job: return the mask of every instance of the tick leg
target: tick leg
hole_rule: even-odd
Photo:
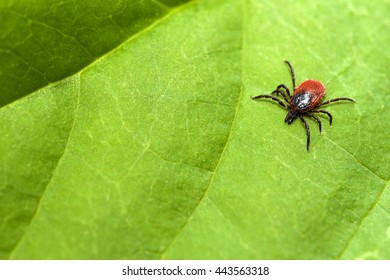
[[[317,116],[307,113],[304,115],[314,119],[315,120],[316,120],[319,126],[319,130],[321,134],[322,131],[322,125],[321,121]]]
[[[283,84],[281,84],[277,86],[276,90],[280,90],[282,88],[286,91],[289,97],[290,100],[291,98],[291,96],[289,88],[285,85]]]
[[[310,139],[310,131],[309,126],[307,122],[303,117],[304,116],[299,115],[301,116],[299,116],[301,120],[305,126],[307,135],[307,151],[309,151]]]
[[[288,108],[286,104],[282,102],[283,101],[278,98],[274,96],[270,95],[257,95],[259,96],[250,97],[253,99],[268,98],[273,100],[279,103],[282,107],[287,108]]]
[[[276,93],[278,97],[278,94],[280,94],[284,97],[282,98],[287,102],[285,103],[289,103],[289,101],[286,96],[285,93],[280,90],[277,89],[275,90],[270,94],[272,94]]]
[[[331,113],[327,112],[329,111],[323,110],[311,110],[311,112],[316,113],[323,113],[327,115],[328,115],[328,116],[330,120],[330,126],[332,123],[332,117]]]
[[[343,97],[341,98],[337,98],[329,100],[317,105],[317,106],[314,107],[317,108],[318,108],[322,106],[326,105],[330,103],[344,100],[347,101],[356,102],[352,99],[348,98],[343,98]]]
[[[285,61],[286,65],[287,63],[290,69],[292,80],[293,88],[294,93],[296,89],[295,82],[295,74],[292,66],[289,61]]]

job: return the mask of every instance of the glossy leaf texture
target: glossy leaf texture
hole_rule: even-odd
[[[299,2],[242,0],[166,1],[28,1],[0,1],[0,82],[3,106],[0,111],[0,258],[5,259],[390,259],[390,152],[389,78],[390,41],[388,12],[390,7],[387,1],[303,1]],[[294,65],[298,84],[307,79],[321,80],[327,88],[325,98],[348,97],[357,100],[355,104],[345,102],[327,106],[334,118],[331,128],[326,116],[321,116],[324,131],[320,134],[316,122],[308,119],[312,137],[310,152],[306,151],[306,136],[304,126],[297,121],[290,125],[284,124],[285,110],[270,100],[252,101],[251,96],[271,92],[279,84],[292,85],[285,59]]]

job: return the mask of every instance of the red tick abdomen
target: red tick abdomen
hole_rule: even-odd
[[[325,88],[323,84],[319,81],[315,80],[307,80],[303,82],[302,82],[294,92],[294,93],[293,97],[296,95],[300,95],[306,93],[306,94],[310,94],[311,98],[310,99],[310,106],[304,109],[304,111],[308,111],[315,107],[325,95]],[[293,102],[296,99],[292,97],[291,101]],[[294,105],[296,104],[292,104],[290,105]]]

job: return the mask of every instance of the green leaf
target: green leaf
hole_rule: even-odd
[[[36,90],[77,72],[100,57],[149,26],[164,16],[171,10],[167,5],[176,6],[190,0],[183,0],[149,1],[124,1],[116,0],[108,2],[104,0],[84,1],[23,0],[19,1],[0,0],[0,83],[2,87],[2,94],[0,100],[0,107],[5,105]]]
[[[282,1],[229,0],[179,1],[87,1],[83,4],[59,1],[48,8],[45,1],[18,3],[0,0],[1,29],[0,64],[0,84],[4,92],[0,121],[0,258],[5,259],[390,259],[390,154],[389,75],[390,41],[388,12],[390,7],[385,0],[363,1],[342,1],[286,3]],[[273,91],[280,82],[291,87],[286,58],[293,64],[298,83],[308,79],[321,80],[327,88],[326,99],[349,96],[358,103],[342,103],[326,106],[335,118],[330,128],[327,117],[321,116],[323,131],[321,135],[314,120],[308,120],[311,128],[311,152],[306,151],[306,136],[304,126],[298,120],[289,126],[283,121],[287,111],[268,99],[255,101],[249,97]]]

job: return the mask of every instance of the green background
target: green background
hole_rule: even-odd
[[[390,66],[390,5],[388,1],[276,1],[234,0],[96,1],[0,0],[0,259],[390,259]],[[306,151],[306,133],[299,120],[288,126],[283,121],[287,112],[269,100],[252,101],[250,96],[271,92],[280,83],[291,85],[286,59],[295,67],[298,84],[307,79],[321,80],[328,89],[325,98],[350,97],[358,103],[341,103],[326,107],[335,117],[331,128],[323,115],[323,133],[319,134],[316,122],[310,120],[312,139],[310,152]]]

